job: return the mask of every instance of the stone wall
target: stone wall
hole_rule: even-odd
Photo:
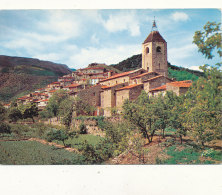
[[[140,86],[137,86],[133,88],[130,89],[129,98],[130,101],[136,100],[139,95],[140,95],[142,90],[144,89],[143,85],[138,85]]]
[[[167,83],[171,82],[171,80],[165,77],[161,77],[145,82],[144,83],[144,89],[148,94],[149,90],[150,90],[161,86],[166,84]]]
[[[129,99],[129,89],[125,90],[116,91],[116,107],[121,108],[123,104],[126,99]]]
[[[99,106],[100,106],[100,99],[101,85],[97,85],[92,87],[91,87],[87,89],[82,90],[78,92],[77,97],[78,97],[89,104],[96,107]]]
[[[171,85],[166,85],[166,90],[168,91],[172,91],[178,95],[179,97],[179,87]]]
[[[83,119],[85,120],[77,119],[73,119],[72,121],[71,128],[77,130],[79,130],[80,125],[83,123],[86,127],[87,130],[87,134],[90,134],[103,137],[105,136],[105,132],[99,128],[96,120],[90,119]]]
[[[190,88],[186,87],[180,87],[179,90],[179,95],[185,94],[188,90]]]

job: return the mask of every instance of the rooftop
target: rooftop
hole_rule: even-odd
[[[163,91],[166,90],[166,85],[165,85],[158,87],[151,90],[149,92],[159,91]]]
[[[159,74],[155,72],[147,72],[133,77],[130,78],[133,79],[140,78],[146,75],[153,74],[154,73]]]
[[[191,86],[192,85],[192,81],[190,80],[187,80],[183,81],[177,81],[169,83],[166,84],[169,85],[177,87],[182,87],[187,88]]]
[[[150,42],[161,42],[165,43],[166,42],[160,34],[159,31],[152,31],[148,36],[143,43],[144,44]]]
[[[140,86],[144,85],[142,84],[135,84],[131,85],[117,89],[115,90],[117,91],[124,90],[128,89],[126,90],[130,89]]]
[[[100,82],[106,81],[117,78],[130,75],[131,74],[141,69],[137,69],[137,70],[130,71],[122,73],[116,74],[110,77],[108,77],[108,78],[101,81]]]
[[[74,88],[80,86],[79,84],[70,84],[72,85],[64,86],[64,88]]]

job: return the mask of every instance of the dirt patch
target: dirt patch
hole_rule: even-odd
[[[30,141],[36,141],[43,144],[57,147],[58,148],[62,148],[70,152],[80,153],[77,149],[68,147],[64,147],[64,146],[53,142],[49,142],[45,140],[37,138],[31,138],[27,140]]]
[[[139,158],[138,154],[132,151],[127,151],[121,154],[117,157],[113,158],[106,162],[106,164],[126,164],[124,165],[131,164],[157,164],[157,159],[164,160],[168,158],[168,155],[167,155],[162,151],[166,148],[162,146],[159,144],[167,139],[165,138],[163,139],[158,136],[154,136],[153,139],[154,140],[150,143],[146,142],[146,143],[144,146],[145,151],[148,151],[144,153],[144,159],[143,157]]]

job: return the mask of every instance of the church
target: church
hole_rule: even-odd
[[[174,82],[172,79],[168,78],[167,48],[167,43],[161,35],[157,29],[156,23],[154,19],[151,33],[150,33],[142,44],[142,68],[135,70],[114,75],[105,79],[100,81],[98,85],[101,85],[100,98],[100,107],[102,108],[104,116],[112,116],[112,109],[116,109],[117,113],[121,111],[123,103],[127,98],[131,101],[137,99],[143,89],[146,92],[150,95],[156,95],[160,93],[164,93],[168,90],[172,90],[178,94],[185,93],[191,84],[191,81]]]

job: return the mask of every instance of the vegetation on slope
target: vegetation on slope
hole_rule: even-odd
[[[17,57],[1,56],[0,54],[0,101],[8,102],[18,97],[29,93],[39,88],[43,88],[48,84],[52,82],[57,81],[58,77],[67,74],[71,73],[71,71],[67,66],[60,64],[56,64],[51,62],[38,60],[39,59],[25,58]]]
[[[178,67],[169,63],[168,62],[168,67],[169,75],[167,75],[171,78],[175,78],[177,81],[186,80],[190,80],[194,81],[198,79],[201,76],[203,76],[203,73],[199,71],[191,70],[187,68]],[[131,57],[118,63],[119,64],[109,65],[124,72],[137,69],[142,67],[142,54],[138,54]]]

